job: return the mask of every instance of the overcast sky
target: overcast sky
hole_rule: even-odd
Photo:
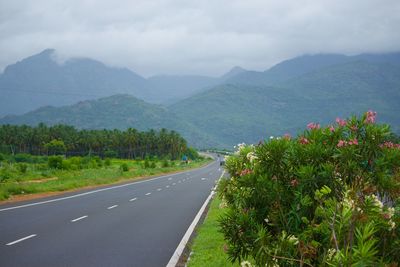
[[[383,52],[400,51],[400,0],[241,0],[204,0],[200,1],[188,0],[119,0],[115,1],[85,0],[0,0],[0,70],[19,60],[48,48],[55,48],[60,58],[83,56],[100,60],[109,65],[127,67],[144,76],[156,74],[187,74],[220,75],[232,67],[238,65],[247,69],[264,70],[282,60],[303,54],[328,53],[356,54],[366,52]]]

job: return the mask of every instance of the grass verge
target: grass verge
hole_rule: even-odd
[[[0,202],[3,200],[24,199],[23,196],[30,195],[34,198],[36,193],[43,197],[43,193],[48,193],[68,191],[83,188],[110,184],[135,180],[156,175],[166,174],[199,167],[212,161],[208,159],[192,161],[190,164],[181,164],[177,162],[167,167],[163,167],[160,162],[153,168],[143,168],[143,161],[114,159],[109,166],[105,167],[74,170],[67,170],[47,169],[43,171],[35,169],[34,165],[28,165],[28,171],[23,174],[19,174],[14,176],[5,182],[0,183]],[[126,164],[129,170],[125,171],[120,169],[121,164]]]
[[[224,209],[220,208],[221,199],[216,195],[215,196],[211,203],[206,217],[202,225],[198,228],[196,237],[194,239],[191,247],[192,253],[187,264],[188,267],[201,267],[208,266],[223,267],[240,266],[237,264],[232,264],[228,259],[227,255],[224,250],[225,242],[222,234],[218,230],[218,218],[224,213]]]

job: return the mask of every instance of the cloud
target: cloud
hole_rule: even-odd
[[[85,56],[101,60],[107,64],[129,68],[142,75],[187,73],[194,74],[219,75],[236,65],[251,69],[263,70],[280,61],[295,56],[307,53],[337,53],[354,54],[366,52],[388,52],[400,50],[400,35],[397,28],[400,23],[400,2],[396,0],[355,0],[351,1],[339,0],[308,0],[290,1],[242,0],[185,1],[181,0],[170,1],[164,0],[146,1],[121,0],[117,2],[93,0],[38,0],[34,1],[24,0],[14,1],[0,0],[0,69],[21,59],[47,48],[55,48],[61,57]]]

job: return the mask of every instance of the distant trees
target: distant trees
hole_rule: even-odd
[[[187,149],[187,141],[176,132],[163,129],[159,131],[151,130],[144,132],[137,131],[136,129],[130,128],[124,131],[118,130],[78,130],[71,126],[65,125],[46,126],[45,124],[40,124],[35,127],[26,126],[4,125],[0,126],[0,153],[10,154],[26,153],[34,155],[54,155],[79,156],[96,155],[100,157],[115,157],[133,159],[133,158],[160,157],[168,157],[172,159],[178,159],[182,153],[186,153]]]

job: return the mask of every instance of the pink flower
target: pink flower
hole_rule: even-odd
[[[291,139],[291,135],[289,133],[285,133],[287,134],[284,134],[283,138],[287,140],[290,140]]]
[[[312,122],[308,124],[307,127],[307,128],[312,130],[313,129],[319,129],[320,127],[320,125]]]
[[[366,117],[366,118],[364,122],[367,124],[371,124],[375,123],[377,113],[371,110],[369,110],[368,112],[367,110]]]
[[[336,118],[336,123],[340,126],[342,127],[346,125],[347,124],[346,120],[340,119],[341,118]]]
[[[341,140],[340,139],[337,145],[338,148],[343,147],[351,145],[358,145],[358,140],[355,138],[349,141]]]
[[[252,170],[249,169],[245,169],[240,172],[240,176],[242,176],[247,175],[252,173]]]
[[[350,127],[351,130],[355,132],[356,131],[358,130],[357,126],[354,125]]]
[[[332,126],[329,127],[330,132],[334,132],[335,130],[336,129]]]
[[[349,141],[348,144],[349,145],[358,145],[358,141],[355,137],[354,139]]]
[[[309,140],[308,139],[304,137],[300,137],[299,142],[301,144],[309,144]]]
[[[298,181],[297,179],[293,179],[293,181],[292,179],[290,183],[291,185],[293,187],[297,186],[299,182]]]
[[[339,140],[338,145],[337,143],[337,147],[341,147],[346,146],[347,142],[343,140]]]
[[[398,149],[400,149],[400,144],[396,144],[389,141],[387,141],[380,145],[381,148]]]

